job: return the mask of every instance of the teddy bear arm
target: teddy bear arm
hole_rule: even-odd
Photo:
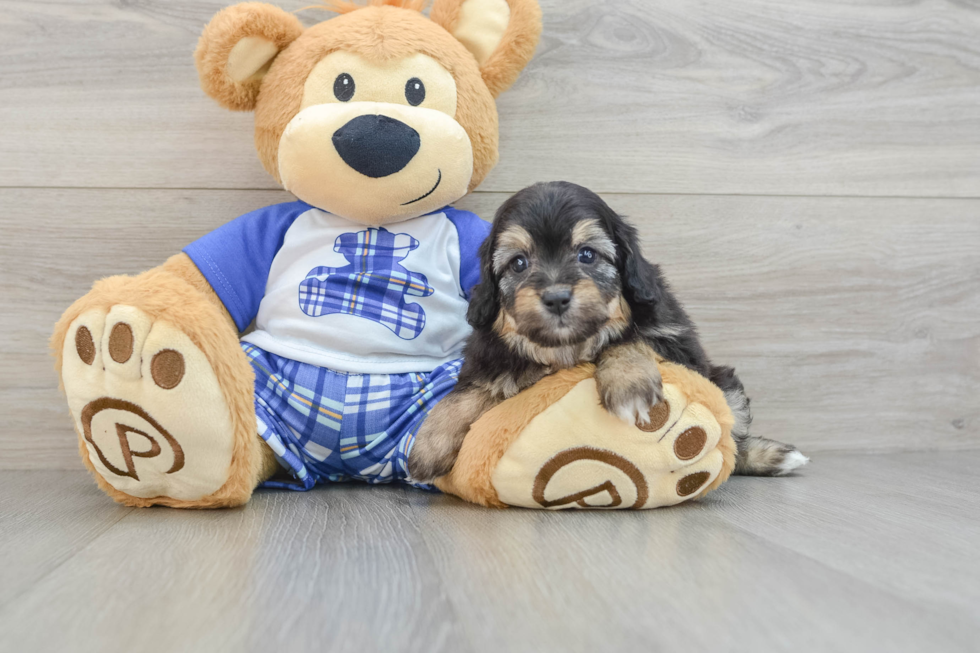
[[[204,276],[186,253],[181,252],[167,259],[160,269],[187,283],[196,290],[200,292],[207,301],[218,309],[231,327],[237,331],[234,320],[213,288]]]

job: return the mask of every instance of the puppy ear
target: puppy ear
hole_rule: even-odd
[[[254,109],[262,79],[276,56],[302,33],[303,27],[296,16],[272,5],[258,2],[246,2],[231,6],[217,13],[204,29],[195,52],[196,64],[203,90],[225,108],[238,111],[249,111]]]
[[[634,313],[644,313],[652,311],[661,300],[663,295],[663,282],[658,267],[652,264],[643,257],[637,230],[606,207],[611,215],[606,220],[617,249],[617,265],[623,287],[624,295]]]
[[[497,284],[493,270],[493,262],[495,234],[492,232],[480,247],[481,271],[480,281],[472,289],[467,314],[467,321],[475,328],[482,328],[491,325],[497,317],[500,309]]]
[[[541,31],[541,12],[536,0],[435,0],[430,15],[432,20],[447,30],[473,54],[477,61],[484,81],[494,98],[510,87],[533,56]]]

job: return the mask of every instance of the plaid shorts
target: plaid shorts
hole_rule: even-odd
[[[429,373],[383,374],[347,374],[277,356],[245,342],[241,344],[255,371],[255,406],[259,434],[273,450],[281,464],[291,473],[296,482],[267,481],[263,487],[309,490],[318,483],[356,479],[371,483],[386,483],[399,480],[423,487],[408,478],[407,458],[417,432],[431,408],[455,386],[462,360],[458,359],[444,364]]]

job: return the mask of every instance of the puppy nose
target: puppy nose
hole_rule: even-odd
[[[572,296],[571,289],[562,289],[560,290],[549,290],[544,292],[541,296],[541,300],[548,311],[560,317],[569,307]]]
[[[372,178],[381,178],[395,173],[403,169],[420,149],[420,138],[418,132],[408,125],[398,120],[382,115],[361,115],[351,120],[337,130],[332,137],[334,147],[345,163],[358,172]]]

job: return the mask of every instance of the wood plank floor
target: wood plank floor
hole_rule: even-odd
[[[777,479],[737,478],[698,504],[641,513],[552,513],[518,510],[492,511],[403,487],[333,486],[302,494],[261,490],[243,509],[205,512],[125,509],[109,502],[83,472],[0,471],[0,651],[286,651],[673,651],[975,651],[980,632],[980,564],[978,558],[980,495],[975,478],[980,452],[869,455],[823,454],[797,477]]]

